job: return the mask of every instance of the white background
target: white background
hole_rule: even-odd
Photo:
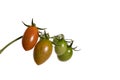
[[[60,62],[57,58],[55,53],[54,50],[51,56],[48,61],[41,65],[40,66],[36,65],[33,59],[33,50],[28,51],[24,51],[21,44],[21,39],[10,46],[1,54],[0,55],[0,80],[120,80],[120,1],[118,0],[1,0],[0,3],[0,48],[1,48],[9,42],[14,39],[24,34],[26,27],[22,24],[21,20],[28,24],[32,23],[31,22],[31,19],[34,18],[34,21],[38,27],[45,28],[47,28],[47,32],[49,32],[51,36],[53,36],[62,33],[64,34],[66,38],[75,40],[74,45],[81,49],[81,51],[77,52],[75,52],[70,60],[66,62]]]

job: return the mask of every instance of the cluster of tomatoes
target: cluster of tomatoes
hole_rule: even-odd
[[[28,27],[27,28],[24,33],[23,36],[21,36],[17,38],[9,43],[3,48],[0,51],[1,54],[2,52],[2,51],[14,42],[22,38],[22,45],[25,51],[28,51],[32,49],[33,48],[34,48],[33,55],[34,60],[37,65],[39,65],[43,63],[48,60],[49,57],[51,56],[53,48],[54,46],[55,50],[54,48],[56,54],[57,54],[58,59],[61,61],[67,61],[72,57],[73,51],[73,50],[77,51],[75,50],[76,48],[77,47],[73,48],[72,49],[73,40],[71,39],[67,40],[65,39],[63,34],[55,35],[57,36],[50,37],[49,33],[46,33],[46,28],[42,28],[36,27],[35,23],[33,22],[33,18],[31,24],[32,25],[27,25],[23,22],[24,25]],[[39,38],[39,42],[38,40]]]

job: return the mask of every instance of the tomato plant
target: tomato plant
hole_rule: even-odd
[[[42,64],[48,60],[52,53],[53,46],[54,44],[54,49],[56,54],[57,54],[58,59],[61,61],[67,61],[71,58],[73,54],[73,50],[76,51],[75,48],[77,47],[73,48],[72,49],[73,40],[69,39],[72,41],[66,41],[66,40],[63,34],[55,35],[57,36],[50,37],[48,33],[46,33],[45,29],[47,28],[42,28],[36,27],[35,23],[33,22],[33,18],[31,24],[32,25],[28,25],[23,22],[24,25],[28,27],[27,28],[22,36],[19,37],[13,40],[6,45],[1,49],[0,50],[0,54],[9,46],[15,42],[20,39],[22,39],[22,47],[23,47],[25,51],[32,50],[30,49],[34,48],[33,55],[34,60],[37,65],[38,65]],[[44,30],[44,34],[42,31],[39,30]],[[38,38],[40,38],[39,42],[38,39]],[[70,42],[70,45],[67,43]]]

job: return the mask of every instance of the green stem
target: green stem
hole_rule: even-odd
[[[72,47],[73,43],[73,40],[71,40],[71,44],[68,46]]]
[[[33,21],[33,17],[31,23],[32,26],[36,26],[36,25]]]
[[[77,46],[73,48],[71,48],[75,51],[80,51],[82,49],[77,49],[76,50]]]
[[[0,50],[0,54],[9,46],[16,41],[22,38],[24,36],[21,36],[17,38],[10,42]]]
[[[41,28],[37,27],[37,29],[42,30],[48,29],[46,28]]]
[[[27,27],[31,26],[26,24],[25,24],[22,20],[22,23]]]

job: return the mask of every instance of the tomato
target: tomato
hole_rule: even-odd
[[[65,54],[65,52],[67,48],[67,42],[63,39],[59,39],[61,40],[52,40],[57,42],[53,42],[55,43],[55,51],[57,55],[62,55],[64,52]]]
[[[34,49],[34,55],[33,53],[34,58],[34,62],[35,61],[37,65],[39,65],[45,62],[50,56],[52,52],[52,44],[50,40],[48,39],[41,39],[36,45]]]
[[[67,61],[72,57],[73,51],[71,47],[69,46],[68,45],[67,49],[64,54],[60,55],[57,55],[58,59],[61,61]]]
[[[33,26],[29,26],[24,33],[22,40],[22,45],[25,51],[26,50],[27,51],[33,48],[37,42],[38,38],[39,35],[37,34],[39,34],[38,31],[37,27]]]

